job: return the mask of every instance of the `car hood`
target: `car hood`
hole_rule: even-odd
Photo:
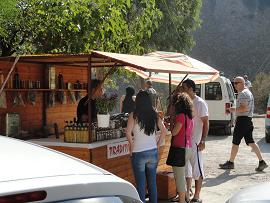
[[[266,183],[261,184],[248,187],[241,190],[232,196],[227,202],[228,203],[263,203],[270,202],[270,195],[269,190],[270,186],[270,182],[266,182]]]
[[[8,138],[0,135],[0,161],[1,165],[0,176],[0,183],[2,182],[34,178],[45,177],[61,176],[74,175],[84,174],[99,175],[109,174],[108,172],[98,167],[91,164],[78,159],[67,155],[60,152],[55,151],[32,143],[26,142],[20,140]]]

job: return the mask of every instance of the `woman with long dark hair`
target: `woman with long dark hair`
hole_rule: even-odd
[[[126,135],[130,145],[130,149],[133,171],[135,178],[137,188],[141,201],[145,202],[145,192],[146,180],[147,182],[147,187],[149,194],[149,199],[150,203],[157,203],[157,194],[156,177],[156,173],[158,162],[158,148],[164,140],[166,134],[166,130],[164,125],[161,119],[153,108],[150,95],[147,91],[140,91],[136,97],[135,104],[135,108],[134,112],[129,115]],[[161,130],[160,135],[156,133],[158,128]]]
[[[175,124],[172,130],[172,135],[173,137],[172,144],[174,147],[185,148],[185,161],[189,160],[191,158],[192,154],[192,149],[191,134],[193,127],[193,104],[191,98],[185,93],[180,93],[177,95],[177,99],[174,105],[175,113],[176,115],[175,120]],[[185,203],[185,197],[190,198],[186,195],[185,172],[185,166],[181,167],[175,167],[174,165],[173,169],[175,180],[176,181],[177,191],[179,195],[179,203]]]

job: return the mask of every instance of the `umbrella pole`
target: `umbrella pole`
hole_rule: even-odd
[[[169,73],[169,95],[171,95],[171,73]]]
[[[181,83],[187,78],[188,74],[185,75],[185,76],[179,84],[183,84]]]

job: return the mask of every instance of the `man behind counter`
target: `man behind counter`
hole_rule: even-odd
[[[96,107],[96,98],[98,98],[102,96],[103,92],[103,88],[100,80],[96,79],[92,79],[94,80],[91,80],[92,92],[91,106],[91,118],[92,122],[97,120],[97,113],[98,109]],[[77,107],[77,118],[78,122],[88,122],[88,94],[80,100]]]

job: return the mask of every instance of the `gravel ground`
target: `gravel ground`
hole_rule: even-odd
[[[270,167],[263,172],[256,172],[255,169],[258,165],[258,161],[255,153],[251,152],[251,148],[246,145],[243,139],[239,149],[239,151],[235,161],[235,169],[231,170],[225,170],[219,169],[219,164],[224,162],[229,159],[230,152],[232,139],[232,136],[209,135],[207,140],[206,147],[204,154],[204,159],[205,173],[206,177],[203,183],[203,187],[201,193],[201,197],[204,203],[221,203],[226,201],[230,196],[241,188],[270,180]],[[254,126],[254,138],[261,150],[263,158],[270,165],[270,145],[266,143],[264,138],[265,134],[264,125],[264,118],[253,118]],[[159,203],[166,203],[171,201],[159,201]]]

